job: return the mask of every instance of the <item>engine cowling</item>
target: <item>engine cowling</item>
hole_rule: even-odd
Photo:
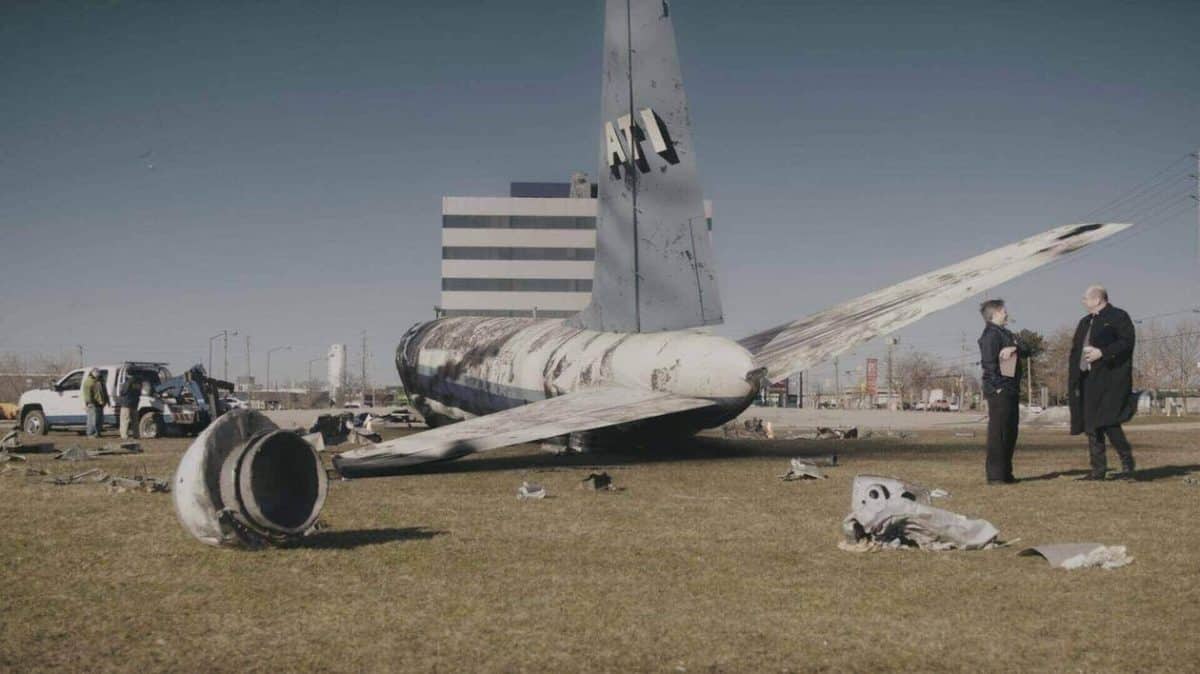
[[[178,518],[188,532],[203,543],[222,546],[252,548],[293,543],[309,533],[316,523],[327,494],[328,478],[317,451],[298,434],[280,429],[262,413],[252,410],[234,410],[222,416],[197,437],[182,458],[174,478],[173,493]]]

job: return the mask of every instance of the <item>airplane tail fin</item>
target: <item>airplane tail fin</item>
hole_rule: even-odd
[[[577,327],[604,331],[653,332],[716,324],[723,321],[715,267],[697,172],[688,111],[667,0],[606,0],[606,10],[596,256],[591,304],[569,321]]]

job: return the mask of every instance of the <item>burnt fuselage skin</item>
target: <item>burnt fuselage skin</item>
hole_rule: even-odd
[[[657,391],[713,401],[712,406],[637,423],[636,430],[679,436],[722,425],[749,407],[763,382],[749,352],[731,340],[692,331],[645,333],[602,332],[571,327],[556,319],[456,317],[419,324],[408,331],[397,348],[396,365],[415,408],[434,426],[483,415],[593,387],[611,386]]]

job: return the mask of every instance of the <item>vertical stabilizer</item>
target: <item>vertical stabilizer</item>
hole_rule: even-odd
[[[596,258],[591,304],[571,321],[579,327],[604,331],[651,332],[715,324],[723,321],[709,234],[697,175],[688,113],[668,3],[663,0],[606,0],[606,10],[599,179]]]

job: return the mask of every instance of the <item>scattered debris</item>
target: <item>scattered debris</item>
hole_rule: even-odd
[[[989,549],[1003,545],[998,540],[999,530],[986,520],[969,518],[953,512],[931,506],[932,492],[926,488],[894,478],[866,475],[859,475],[853,481],[851,511],[843,522],[842,528],[845,539],[838,546],[844,550],[860,552],[910,547],[926,550],[968,550]]]
[[[109,491],[115,493],[123,493],[129,491],[143,491],[149,493],[166,493],[170,491],[170,483],[166,480],[143,476],[130,478],[115,476],[108,480]]]
[[[752,417],[744,420],[740,426],[733,422],[723,425],[722,430],[723,436],[729,438],[757,438],[774,439],[775,437],[772,424],[757,417]]]
[[[143,453],[140,443],[134,442],[123,442],[116,445],[105,445],[90,452],[95,456],[119,455],[128,454],[136,454]]]
[[[82,461],[91,460],[95,457],[87,450],[78,446],[71,446],[61,451],[58,455],[54,457],[56,460],[77,461]]]
[[[2,437],[0,440],[0,450],[9,449],[15,449],[21,447],[20,429],[13,429]]]
[[[959,431],[953,433],[954,437],[975,437],[976,433],[973,431]]]
[[[88,449],[78,446],[71,446],[61,451],[55,458],[56,460],[77,461],[91,460],[101,456],[122,455],[143,453],[140,444],[135,442],[128,442],[117,445],[107,445],[94,449]]]
[[[597,473],[593,472],[583,479],[580,484],[580,488],[589,489],[595,491],[614,491],[615,489],[611,476],[606,472]]]
[[[1183,483],[1194,486],[1200,485],[1200,478],[1192,475],[1188,475],[1183,478]]]
[[[354,418],[350,412],[340,414],[327,414],[319,415],[313,425],[308,429],[308,433],[319,433],[322,437],[323,447],[329,447],[344,443],[348,438],[350,421]]]
[[[522,485],[517,489],[518,500],[531,500],[544,499],[547,494],[543,486],[523,481]]]
[[[110,478],[108,474],[98,468],[94,468],[74,475],[60,476],[47,478],[46,482],[62,486],[74,484],[97,483],[103,482]]]
[[[305,441],[309,443],[318,453],[326,450],[326,446],[324,436],[321,432],[313,432],[305,434],[300,433]]]
[[[845,428],[846,429],[823,427],[816,427],[815,439],[824,440],[833,440],[856,439],[860,436],[857,427]]]
[[[0,448],[0,463],[5,463],[11,461],[19,461],[23,462],[26,461],[26,457],[9,453],[8,448]]]
[[[805,460],[797,458],[790,459],[790,467],[787,473],[778,477],[785,481],[792,481],[808,479],[826,479],[827,477],[816,465]]]
[[[947,490],[939,488],[934,488],[929,493],[931,499],[950,498],[951,494]]]
[[[884,436],[889,438],[904,439],[915,439],[918,435],[912,432],[899,430],[889,430],[884,433]]]
[[[1045,559],[1051,567],[1072,570],[1082,568],[1095,568],[1114,569],[1132,563],[1133,558],[1128,556],[1126,546],[1107,546],[1096,543],[1072,543],[1068,544],[1050,544],[1025,549],[1018,553],[1019,556],[1039,556]]]

